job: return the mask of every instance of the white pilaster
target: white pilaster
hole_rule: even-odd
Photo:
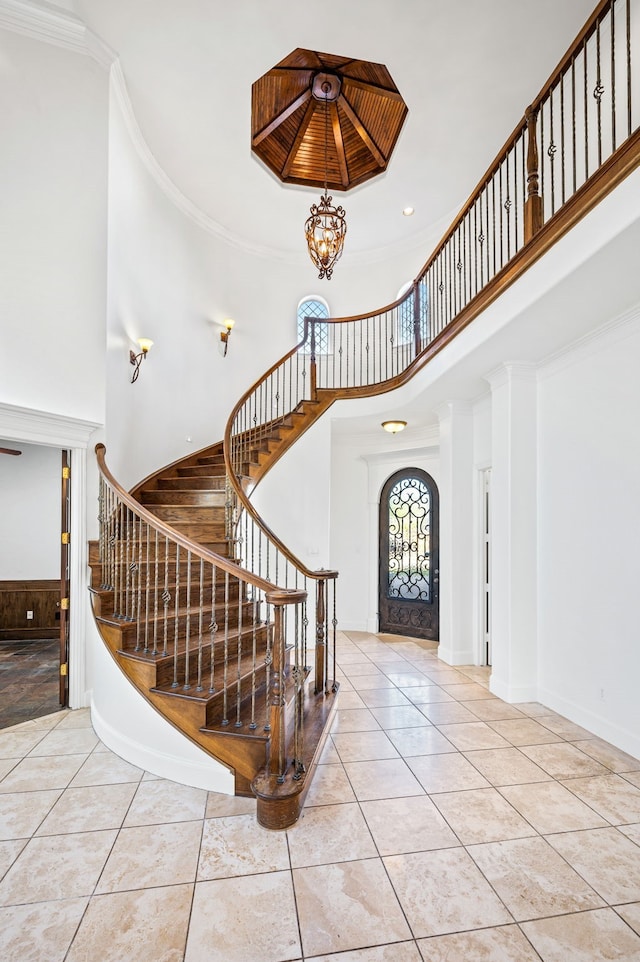
[[[439,658],[450,665],[473,664],[476,659],[472,629],[473,607],[472,577],[473,569],[473,428],[472,409],[466,402],[448,401],[436,410],[440,424],[440,458],[441,480],[439,491],[440,499],[440,635]]]
[[[492,392],[492,471],[491,494],[491,598],[492,660],[491,691],[508,702],[536,700],[538,691],[537,638],[537,463],[536,412],[537,386],[535,365],[508,361],[486,376]]]

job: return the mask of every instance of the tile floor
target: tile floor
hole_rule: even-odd
[[[486,669],[446,667],[428,645],[352,632],[340,635],[339,662],[342,685],[337,719],[300,822],[286,833],[269,833],[256,825],[253,802],[189,788],[147,774],[115,756],[95,737],[86,711],[59,713],[0,732],[0,959],[39,962],[280,962],[590,962],[640,959],[640,763],[539,704],[509,706],[489,694]]]
[[[0,642],[0,730],[59,710],[59,650],[60,644],[58,639],[48,640],[31,639]]]

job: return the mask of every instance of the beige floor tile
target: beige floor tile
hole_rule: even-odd
[[[289,858],[285,833],[269,831],[258,824],[254,815],[239,815],[212,819],[204,821],[197,876],[198,881],[285,870],[289,869]]]
[[[331,736],[333,742],[343,763],[359,761],[364,761],[397,757],[398,753],[384,731],[365,731],[367,732],[339,733]]]
[[[274,872],[265,874],[200,882],[196,884],[184,962],[211,962],[214,958],[226,962],[287,962],[301,958],[301,952],[290,872]]]
[[[562,742],[561,736],[555,734],[533,719],[526,718],[499,720],[489,722],[490,726],[508,741],[511,745],[516,746],[543,744]]]
[[[84,962],[95,959],[105,962],[121,962],[128,959],[137,962],[177,962],[182,959],[185,946],[194,885],[173,885],[169,887],[162,887],[96,896],[91,901],[65,962]]]
[[[398,942],[390,944],[335,954],[307,957],[308,962],[424,962],[415,942],[410,942]]]
[[[548,842],[598,893],[609,905],[640,900],[640,850],[635,844],[614,828],[608,828],[549,835]]]
[[[136,783],[115,784],[115,785],[68,788],[60,797],[38,829],[36,835],[60,835],[68,833],[94,831],[121,827],[136,789]]]
[[[600,739],[579,740],[579,749],[598,761],[612,771],[618,773],[634,772],[640,776],[640,761],[632,756]]]
[[[393,683],[381,672],[377,674],[365,674],[351,677],[350,681],[354,691],[361,692],[368,690],[377,689],[394,689]]]
[[[454,698],[457,702],[464,702],[476,700],[485,700],[489,699],[493,700],[495,696],[485,687],[477,683],[472,682],[465,678],[460,683],[452,684],[442,684],[443,689]]]
[[[337,645],[336,653],[337,657],[337,661],[340,667],[352,665],[365,664],[375,667],[375,664],[358,649],[352,650],[346,650],[342,651]]]
[[[391,670],[385,665],[384,670],[386,675],[397,687],[402,688],[421,687],[429,685],[429,680],[423,673],[418,671],[404,670],[401,671]]]
[[[359,805],[355,803],[305,809],[300,819],[287,833],[292,868],[371,858],[378,854],[370,832]]]
[[[546,835],[551,833],[603,827],[607,827],[607,822],[560,784],[554,781],[532,784],[500,787],[501,793],[534,827],[540,833]]]
[[[347,692],[341,689],[338,698],[338,710],[360,709],[365,707],[363,700],[358,693],[353,691]]]
[[[365,708],[353,709],[338,708],[331,730],[334,733],[344,733],[365,731],[380,730],[381,725],[377,722],[370,709]]]
[[[231,796],[220,793],[210,792],[208,794],[205,813],[205,818],[223,817],[233,815],[239,815],[252,814],[255,818],[256,808],[256,799],[239,796]],[[317,772],[314,776],[314,781],[317,776]]]
[[[626,781],[640,788],[640,772],[625,772],[623,776]]]
[[[521,749],[531,760],[556,778],[569,778],[573,776],[608,774],[608,770],[593,759],[583,753],[575,745],[558,743],[543,745],[522,746]]]
[[[49,756],[40,758],[28,757],[20,761],[0,783],[0,793],[28,792],[41,790],[64,789],[87,759],[87,755],[69,755],[56,758],[54,763]]]
[[[11,730],[19,731],[17,730],[28,731],[39,730],[44,732],[49,731],[56,727],[69,713],[68,709],[61,710],[17,725]]]
[[[402,689],[403,693],[416,705],[447,703],[455,703],[455,699],[440,687],[434,684],[412,688]]]
[[[305,807],[312,807],[318,805],[328,805],[352,802],[356,800],[355,795],[345,771],[341,764],[335,765],[322,765],[318,767],[313,777],[305,802]]]
[[[490,786],[486,779],[459,753],[411,757],[407,758],[407,763],[425,789],[428,794],[451,791],[462,791],[468,789],[488,788]]]
[[[517,703],[513,706],[524,714],[530,717],[534,717],[538,718],[544,715],[555,715],[554,711],[539,703],[532,702],[528,703]]]
[[[45,735],[29,753],[29,757],[89,754],[96,746],[99,740],[92,729],[83,728],[79,729],[61,730],[59,727]]]
[[[360,762],[346,763],[344,767],[357,799],[361,801],[424,794],[424,790],[419,782],[402,758]]]
[[[10,840],[0,841],[0,880],[1,880],[27,844],[28,839],[14,839]]]
[[[419,946],[422,954],[423,962],[469,962],[539,962],[539,956],[533,949],[517,925],[512,924],[498,927],[434,937],[420,941]]]
[[[367,676],[385,679],[386,675],[378,669],[374,661],[368,659],[364,661],[355,662],[345,665],[341,665],[340,669],[347,678],[353,682],[356,679],[361,676]]]
[[[431,726],[431,723],[420,709],[412,705],[402,705],[398,706],[391,706],[372,708],[371,712],[374,717],[387,732],[392,729],[427,726]]]
[[[87,728],[92,729],[91,716],[91,712],[89,708],[83,708],[69,711],[64,718],[60,720],[56,727],[58,731],[73,729],[82,729]]]
[[[469,853],[517,921],[574,912],[601,907],[603,903],[594,890],[541,838],[529,838],[470,846]]]
[[[92,893],[115,840],[116,831],[99,831],[69,835],[34,838],[29,841],[0,884],[0,905],[27,903],[85,896]]]
[[[434,725],[439,725],[473,723],[482,724],[472,712],[461,704],[454,700],[450,702],[440,702],[421,704],[421,709],[426,716]]]
[[[438,729],[427,722],[426,727],[420,727],[391,729],[387,733],[389,738],[403,757],[427,754],[437,754],[454,752],[455,748],[441,733]]]
[[[71,782],[71,787],[114,784],[140,781],[144,773],[143,770],[132,765],[112,752],[108,751],[100,753],[95,752],[90,755]]]
[[[499,925],[513,920],[463,847],[435,851],[385,857],[384,863],[415,937],[420,938],[484,926]]]
[[[468,845],[476,843],[528,837],[536,834],[530,824],[493,788],[437,794],[434,798],[434,802],[462,843]]]
[[[6,840],[10,839],[27,838],[34,834],[37,829],[48,814],[62,793],[59,789],[52,791],[26,792],[0,795],[0,839]]]
[[[640,846],[640,823],[619,825],[617,827],[619,831],[637,845]]]
[[[96,889],[97,894],[151,887],[194,882],[202,833],[202,822],[178,822],[166,824],[121,829]]]
[[[125,826],[145,825],[203,819],[207,801],[207,791],[183,785],[163,779],[140,783],[125,819]]]
[[[341,765],[341,759],[330,737],[326,739],[326,741],[319,758],[319,765]]]
[[[423,671],[428,677],[432,681],[436,684],[443,686],[448,685],[462,684],[468,681],[462,673],[456,670],[435,665]]]
[[[389,687],[384,689],[383,688],[363,690],[359,693],[362,700],[365,705],[370,708],[394,705],[406,705],[410,704],[409,699],[398,689],[394,687],[389,682]],[[411,689],[406,690],[411,692]]]
[[[17,727],[17,729],[0,731],[0,758],[22,758],[26,755],[46,736],[47,732],[42,730],[25,730]]]
[[[465,757],[494,785],[517,785],[542,781],[549,781],[553,778],[514,747],[509,748],[480,750],[465,753]]]
[[[440,731],[461,751],[468,751],[485,749],[506,748],[509,743],[486,723],[477,721],[468,723],[456,724],[438,724]]]
[[[88,903],[88,897],[83,898],[69,899],[0,908],[0,925],[3,962],[63,962],[68,949]]]
[[[521,719],[525,716],[517,708],[504,702],[500,699],[492,697],[484,699],[477,699],[473,701],[467,702],[462,701],[461,704],[469,710],[480,720],[489,722],[498,720]]]
[[[411,933],[380,859],[363,860],[295,869],[293,874],[304,955],[325,954],[410,939]]]
[[[568,740],[592,739],[594,735],[585,729],[560,715],[552,714],[539,719],[541,724],[548,728],[553,732]]]
[[[524,923],[521,927],[545,962],[610,962],[615,959],[621,962],[640,962],[640,939],[610,908]]]
[[[7,758],[3,759],[0,759],[0,781],[18,764],[20,759],[14,758]]]
[[[459,842],[434,804],[426,795],[393,799],[385,799],[361,802],[361,808],[379,852],[381,856],[424,851],[459,846]]]
[[[563,784],[571,791],[613,824],[620,824],[640,822],[640,789],[629,784],[626,780],[615,774],[609,774],[603,776],[588,778],[577,778],[565,780]]]
[[[636,902],[625,905],[616,906],[615,910],[620,917],[624,919],[627,924],[640,936],[640,902]]]

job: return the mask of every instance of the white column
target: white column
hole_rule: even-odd
[[[476,660],[476,652],[474,648],[472,575],[473,571],[473,429],[472,408],[465,402],[450,400],[436,409],[440,424],[440,464],[441,480],[439,488],[440,502],[440,633],[439,658],[450,665],[473,664]]]
[[[490,545],[492,658],[491,691],[504,700],[511,702],[537,700],[538,687],[537,644],[537,457],[536,418],[537,386],[535,365],[508,361],[486,376],[492,391],[492,460]]]

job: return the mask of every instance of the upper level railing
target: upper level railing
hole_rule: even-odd
[[[236,520],[242,529],[242,562],[260,575],[278,569],[294,584],[325,575],[310,571],[266,525],[250,502],[246,478],[246,453],[259,444],[269,445],[274,424],[287,415],[295,416],[309,400],[325,408],[334,398],[363,396],[389,391],[407,380],[640,163],[640,94],[635,72],[640,61],[640,0],[602,0],[504,145],[405,296],[377,312],[346,318],[306,321],[304,340],[271,368],[240,400],[230,416],[225,435],[225,458],[228,480],[237,498]],[[317,325],[325,325],[329,337],[316,338]]]

